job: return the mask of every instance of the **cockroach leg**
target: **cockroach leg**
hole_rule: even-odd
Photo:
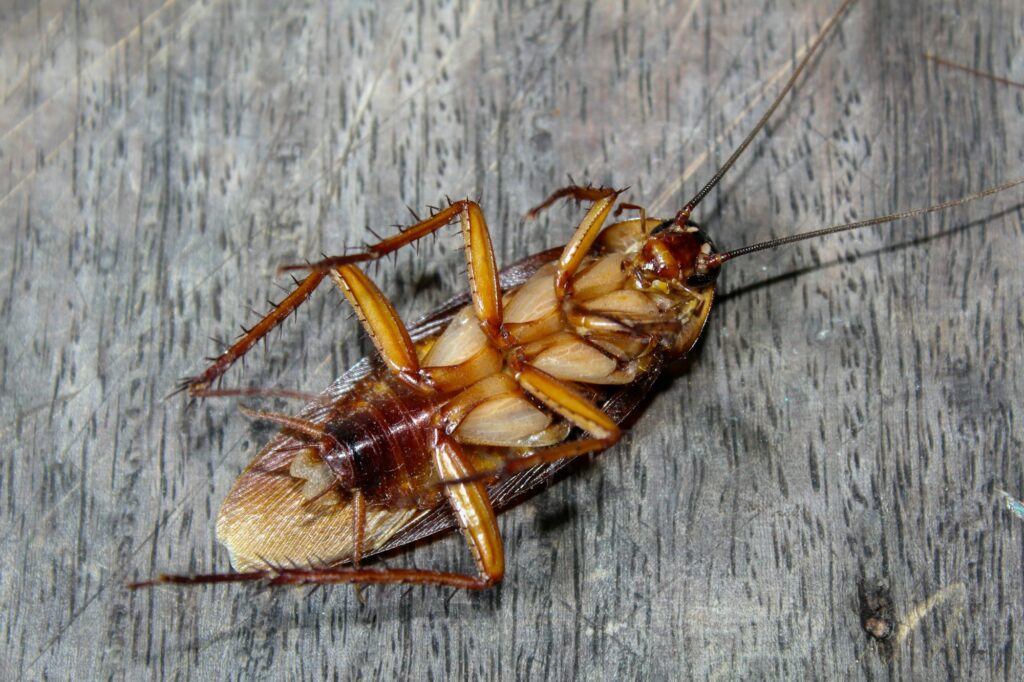
[[[257,575],[249,580],[266,579],[270,585],[311,585],[345,583],[354,583],[359,585],[380,584],[411,584],[444,586],[462,589],[484,589],[493,585],[494,583],[476,576],[458,573],[421,569],[354,569],[337,568],[333,569],[284,569],[278,572]],[[208,581],[201,578],[218,576],[197,576],[195,580],[187,581],[189,585],[223,581]],[[156,583],[179,582],[186,582],[177,580],[167,580],[163,578],[178,578],[178,576],[161,576]]]
[[[463,589],[484,589],[493,585],[489,580],[467,574],[419,569],[284,568],[236,573],[221,573],[190,575],[161,575],[154,579],[129,583],[128,588],[133,590],[165,584],[182,585],[195,585],[242,582],[264,582],[270,586],[291,585],[316,585],[346,583],[359,585],[380,584],[414,584],[446,586]]]
[[[466,200],[455,203],[419,225],[429,224],[429,230],[415,226],[402,233],[399,238],[414,233],[421,237],[452,221],[457,214],[461,224],[475,313],[483,331],[491,341],[500,347],[508,346],[507,334],[502,328],[501,293],[490,235],[481,209],[477,203]],[[408,333],[393,307],[372,281],[355,264],[332,265],[331,276],[342,290],[354,308],[377,349],[393,372],[400,376],[422,385],[428,381],[421,373],[415,350]],[[364,254],[377,254],[376,247],[370,247]],[[318,268],[332,258],[312,266]],[[392,237],[394,243],[401,241]]]
[[[360,568],[362,558],[364,549],[366,516],[366,504],[365,497],[360,489],[356,489],[352,491],[351,501],[353,524],[353,538],[352,563],[355,568]]]
[[[510,475],[543,464],[590,454],[608,448],[618,440],[619,436],[617,434],[613,439],[605,438],[592,438],[566,442],[537,451],[524,456],[508,460],[499,472],[501,476]]]
[[[572,278],[587,255],[601,230],[608,215],[619,194],[618,191],[607,190],[608,193],[596,200],[586,214],[570,240],[566,245],[560,257],[554,283],[557,298],[562,301],[570,294],[569,285]]]
[[[406,228],[394,236],[385,238],[358,251],[350,254],[328,257],[314,263],[285,265],[278,268],[279,272],[298,271],[329,272],[340,266],[375,261],[401,248],[450,224],[464,212],[469,211],[474,207],[477,212],[481,209],[475,202],[468,200],[460,200],[439,211],[428,218]]]
[[[461,223],[475,311],[485,333],[501,346],[501,295],[491,239],[481,208],[477,203],[469,200],[461,200],[391,237],[383,239],[356,253],[327,258],[312,264],[282,266],[281,271],[306,270],[322,273],[330,272],[352,302],[377,345],[378,339],[373,333],[388,330],[393,334],[397,332],[397,316],[376,287],[353,267],[356,263],[374,261],[442,228],[458,218]],[[398,361],[403,371],[410,371],[410,356],[396,347],[399,356],[388,359]],[[360,310],[356,300],[365,305],[368,301],[367,310]],[[368,298],[360,299],[357,295],[357,289]],[[345,284],[338,281],[340,275]]]
[[[333,436],[325,432],[324,428],[320,425],[302,418],[268,411],[254,410],[241,406],[238,409],[247,417],[256,420],[272,422],[316,441],[334,441]]]
[[[620,202],[613,215],[617,218],[623,214],[626,210],[634,210],[640,213],[642,222],[646,222],[646,208],[640,205],[627,202]]]
[[[561,199],[572,199],[578,202],[589,201],[597,201],[605,197],[622,192],[608,187],[598,187],[574,185],[570,185],[555,190],[542,202],[529,210],[525,217],[529,220],[535,219],[542,212]]]
[[[447,487],[482,481],[492,482],[496,479],[501,479],[540,465],[591,454],[611,447],[617,439],[590,438],[571,441],[532,452],[519,457],[507,459],[502,466],[485,471],[481,471],[464,477],[439,481],[436,485],[440,490]]]
[[[309,298],[325,277],[325,272],[315,271],[308,274],[288,296],[278,304],[254,326],[248,330],[226,350],[219,356],[200,374],[182,381],[178,390],[188,390],[191,395],[203,398],[203,391],[224,374],[235,362],[243,357],[255,344],[283,322],[290,314]]]
[[[485,328],[490,333],[496,330],[494,311],[500,325],[500,297],[491,241],[479,205],[469,200],[456,201],[432,216],[409,227],[397,235],[382,240],[356,253],[328,258],[312,264],[282,266],[279,271],[310,270],[308,274],[291,293],[209,365],[202,373],[182,381],[178,390],[188,390],[193,396],[204,397],[204,392],[259,341],[279,325],[307,299],[329,273],[336,272],[336,267],[376,260],[449,224],[458,217],[462,219],[471,279],[475,295],[478,290],[494,298],[482,298],[477,309]]]
[[[308,393],[291,389],[250,387],[234,388],[221,388],[213,389],[198,385],[190,391],[193,397],[202,398],[245,397],[280,398],[309,402],[324,403],[326,399],[321,395]]]
[[[621,202],[614,212],[614,217],[619,217],[625,210],[634,210],[639,212],[641,231],[645,236],[647,233],[647,211],[645,207],[637,204]]]
[[[513,368],[516,373],[516,380],[520,386],[550,409],[571,423],[596,437],[593,447],[587,446],[589,451],[609,447],[619,440],[621,431],[617,424],[596,405],[568,384],[524,362],[516,362]]]
[[[466,253],[474,310],[483,331],[496,347],[503,348],[508,345],[508,336],[502,326],[502,314],[501,293],[492,243],[486,222],[479,206],[472,202],[466,202],[466,208],[459,214]]]
[[[393,373],[410,384],[423,387],[427,380],[421,375],[419,363],[414,346],[407,330],[391,303],[367,275],[355,265],[342,265],[334,268],[329,274],[351,304],[379,354]]]
[[[618,438],[614,439],[592,438],[566,442],[506,460],[502,466],[474,473],[463,477],[438,481],[435,485],[437,489],[477,482],[494,482],[540,465],[590,454],[606,449],[614,445]]]
[[[504,576],[504,556],[503,543],[485,483],[477,481],[446,486],[445,493],[455,513],[459,525],[470,546],[480,572],[474,587],[483,588],[499,583]],[[453,438],[439,434],[434,450],[434,463],[441,480],[463,478],[474,475],[475,471]]]

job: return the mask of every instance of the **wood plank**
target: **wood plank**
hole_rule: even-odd
[[[0,460],[0,624],[4,678],[446,677],[591,679],[861,677],[1020,679],[1024,520],[1011,514],[1000,491],[1024,498],[1024,423],[1017,406],[1024,389],[1021,191],[931,218],[739,260],[723,275],[723,295],[698,354],[663,389],[624,443],[500,520],[509,555],[505,585],[481,595],[420,588],[367,590],[363,606],[350,589],[270,590],[227,587],[129,593],[125,581],[163,570],[227,570],[227,556],[213,538],[215,512],[238,472],[272,431],[244,420],[230,400],[192,407],[167,393],[216,349],[207,336],[229,338],[277,293],[272,276],[280,264],[335,252],[450,196],[481,200],[503,264],[563,242],[582,212],[567,206],[526,224],[522,213],[566,177],[630,187],[629,198],[668,215],[712,173],[764,106],[763,89],[822,24],[829,8],[796,0],[667,3],[374,3],[107,0],[79,5],[8,3],[0,12],[0,203],[3,342],[0,423],[10,448]],[[1013,0],[974,3],[863,0],[853,10],[787,105],[696,217],[724,248],[837,222],[946,200],[1019,175],[1024,157],[1024,90],[928,62],[923,51],[1024,82],[1024,9]],[[336,292],[324,291],[236,375],[239,382],[318,390],[369,349]],[[381,267],[377,278],[408,320],[466,286],[454,235]],[[908,633],[887,657],[862,629],[860,586],[880,587]],[[452,537],[389,561],[448,568],[471,565],[462,542]]]

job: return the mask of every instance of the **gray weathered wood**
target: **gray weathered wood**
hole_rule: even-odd
[[[581,212],[566,207],[525,225],[520,215],[567,176],[630,187],[629,197],[667,215],[692,193],[763,108],[762,87],[820,27],[829,9],[813,2],[549,3],[371,3],[107,0],[93,3],[5,3],[0,10],[0,182],[2,365],[0,487],[0,668],[4,679],[280,677],[515,678],[799,677],[1022,678],[1024,520],[1007,511],[1000,490],[1022,498],[1024,276],[1021,191],[931,218],[736,261],[723,277],[723,296],[699,351],[620,446],[501,519],[510,563],[504,586],[480,595],[419,588],[370,589],[362,606],[351,590],[165,589],[129,593],[124,582],[162,570],[227,570],[227,558],[212,538],[215,512],[237,473],[270,431],[241,418],[231,400],[186,409],[183,398],[163,398],[215,348],[207,336],[231,337],[271,295],[276,265],[337,250],[450,195],[482,200],[502,263],[564,241]],[[1024,158],[1024,90],[937,66],[921,58],[924,51],[1024,82],[1024,13],[1018,0],[973,3],[864,0],[852,11],[796,93],[697,217],[723,247],[951,198],[1021,174]],[[319,389],[368,348],[335,291],[323,291],[232,382]],[[380,269],[379,280],[409,320],[464,286],[457,240],[443,239]],[[898,620],[939,593],[942,597],[886,659],[865,635],[857,612],[860,583],[886,588]],[[470,566],[464,544],[454,536],[390,561],[437,567]],[[683,181],[684,169],[707,152],[707,163]]]

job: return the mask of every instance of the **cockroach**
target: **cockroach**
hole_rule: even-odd
[[[664,368],[693,350],[712,310],[721,265],[739,257],[794,242],[901,220],[953,207],[1022,185],[1023,177],[950,201],[720,252],[692,215],[694,210],[727,173],[783,101],[853,0],[845,0],[827,21],[770,106],[713,177],[670,219],[654,219],[636,204],[619,202],[624,190],[574,185],[558,189],[528,214],[532,217],[563,198],[590,204],[567,246],[537,254],[499,272],[482,208],[471,200],[454,201],[397,234],[355,252],[281,270],[307,273],[283,301],[183,388],[196,397],[282,394],[271,390],[227,390],[214,387],[229,368],[300,306],[327,279],[342,289],[378,354],[359,363],[296,416],[260,411],[249,415],[280,425],[281,431],[242,472],[219,512],[216,536],[229,550],[236,573],[160,576],[132,587],[262,580],[274,585],[342,583],[369,584],[413,583],[479,589],[499,584],[504,574],[504,551],[495,512],[512,505],[570,461],[612,447]],[[461,226],[471,292],[407,329],[386,297],[361,267],[456,222]],[[365,567],[364,558],[458,525],[476,561],[477,575],[426,569]],[[640,215],[605,226],[625,209]]]

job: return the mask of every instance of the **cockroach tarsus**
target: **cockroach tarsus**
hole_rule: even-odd
[[[573,185],[556,190],[529,213],[531,217],[563,198],[590,204],[567,246],[538,254],[499,272],[482,208],[470,199],[452,202],[406,229],[355,252],[281,270],[306,272],[289,294],[208,367],[183,385],[194,397],[237,395],[302,396],[292,391],[213,388],[230,367],[309,298],[326,279],[342,290],[376,349],[376,357],[360,363],[297,416],[254,410],[247,415],[281,425],[281,432],[243,471],[221,509],[216,530],[239,573],[163,576],[131,585],[194,584],[264,580],[271,584],[410,583],[477,589],[493,586],[504,577],[504,550],[495,511],[510,505],[572,459],[606,449],[618,441],[625,423],[666,365],[685,356],[698,341],[712,307],[719,268],[733,258],[785,244],[943,210],[1024,184],[1024,177],[941,204],[830,227],[722,252],[690,217],[768,121],[854,0],[845,0],[824,25],[782,89],[747,136],[696,195],[670,220],[651,219],[640,205],[618,201],[623,189]],[[361,267],[457,221],[461,227],[471,291],[409,330]],[[362,558],[447,527],[450,509],[469,546],[478,570],[476,575],[429,569],[363,567]],[[626,210],[640,214],[605,227],[609,217]]]

